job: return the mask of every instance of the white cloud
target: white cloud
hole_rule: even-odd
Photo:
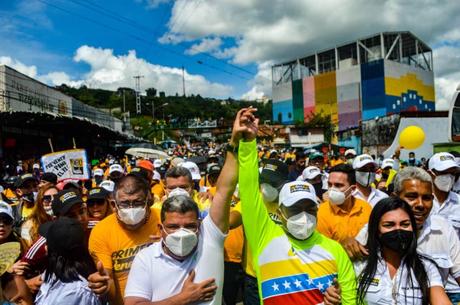
[[[410,30],[430,45],[441,45],[445,39],[455,43],[450,49],[435,49],[435,53],[460,54],[460,6],[457,1],[441,0],[435,3],[431,0],[409,0],[372,1],[358,0],[344,2],[340,0],[308,1],[259,0],[176,0],[169,23],[169,31],[164,37],[171,35],[174,39],[159,40],[163,43],[186,41],[199,41],[207,37],[234,38],[237,44],[227,52],[223,50],[214,50],[213,54],[226,54],[221,58],[229,58],[235,64],[260,64],[268,61],[279,62],[297,57],[375,33],[383,31],[393,31]],[[447,61],[439,57],[435,60],[437,88],[444,88],[447,82],[454,82],[451,72],[457,64],[449,65]],[[250,92],[260,92],[251,88]],[[438,89],[439,93],[445,89]]]
[[[254,79],[248,82],[248,83],[251,88],[248,92],[244,93],[241,98],[245,100],[253,100],[261,98],[264,96],[271,96],[272,89],[271,74],[271,67],[274,63],[271,61],[267,61],[258,65],[258,72]]]
[[[43,75],[38,78],[41,81],[50,85],[57,86],[61,86],[59,85],[65,84],[72,87],[79,87],[84,83],[81,79],[76,81],[71,79],[71,78],[67,73],[63,72],[50,72],[49,74]]]
[[[201,53],[208,53],[213,51],[220,47],[222,43],[221,39],[219,38],[204,38],[198,43],[191,46],[185,53],[189,55],[195,55]]]
[[[163,4],[165,4],[172,1],[173,0],[135,0],[135,2],[140,3],[145,3],[147,8],[150,9],[155,9],[159,6]]]
[[[109,49],[95,48],[87,45],[79,47],[73,59],[77,62],[82,62],[87,63],[90,67],[90,72],[86,74],[83,82],[92,87],[114,90],[120,87],[134,87],[134,81],[133,76],[140,75],[144,76],[141,80],[141,91],[153,87],[160,91],[164,91],[169,95],[173,95],[177,93],[182,93],[182,69],[157,65],[148,62],[142,58],[138,58],[134,50],[129,51],[127,55],[114,55],[113,50]],[[211,82],[201,75],[190,74],[185,70],[186,94],[199,94],[203,96],[222,97],[227,97],[231,95],[232,91],[232,87],[218,83]]]
[[[12,68],[30,77],[35,78],[37,75],[37,69],[36,65],[28,66],[21,62],[10,57],[6,56],[0,56],[0,65],[7,65]]]

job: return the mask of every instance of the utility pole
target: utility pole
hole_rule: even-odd
[[[183,94],[184,98],[186,96],[185,87],[185,77],[184,66],[182,66],[182,76],[183,90]]]
[[[126,106],[125,95],[125,91],[126,90],[122,89],[123,93],[123,117],[125,123],[126,121]]]
[[[136,112],[137,114],[141,114],[141,106],[140,89],[140,79],[144,77],[143,75],[136,75],[138,76],[133,76],[134,80],[135,78],[136,86]]]

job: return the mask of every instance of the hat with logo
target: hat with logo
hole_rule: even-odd
[[[46,172],[41,176],[41,180],[44,181],[54,184],[54,185],[57,184],[58,177],[57,176],[57,175],[51,172]]]
[[[280,187],[290,179],[288,179],[289,171],[288,166],[284,162],[274,159],[268,159],[263,161],[264,163],[260,171],[259,179],[259,183],[266,183],[276,188]]]
[[[196,163],[190,161],[187,161],[180,163],[178,166],[186,168],[189,170],[192,176],[192,180],[200,180],[201,178],[200,171]]]
[[[279,194],[279,205],[282,205],[286,207],[289,207],[301,200],[310,200],[317,204],[318,204],[316,194],[313,186],[307,182],[301,181],[295,181],[284,184]]]
[[[87,198],[88,201],[92,200],[105,199],[106,199],[109,194],[109,192],[104,188],[100,187],[96,187],[89,190]]]
[[[123,167],[119,164],[114,164],[109,167],[109,175],[111,175],[111,174],[116,172],[123,173],[124,173],[124,171]]]
[[[207,169],[208,175],[219,174],[220,174],[220,173],[222,169],[219,165],[215,164],[211,166]]]
[[[372,165],[377,166],[377,164],[370,155],[366,154],[364,154],[357,156],[353,161],[353,169],[359,169],[369,164],[374,164]]]
[[[86,248],[86,239],[85,232],[81,224],[78,220],[67,217],[61,217],[57,219],[43,224],[39,228],[39,234],[46,238],[48,250],[51,253],[55,252],[65,257],[75,255],[81,251],[74,251]]]
[[[456,161],[454,156],[452,154],[445,152],[441,152],[435,154],[430,158],[428,163],[428,167],[430,170],[443,171],[447,170],[448,169],[454,168],[458,170],[460,169]]]
[[[384,159],[382,163],[381,168],[384,169],[389,168],[394,169],[394,160],[390,158],[386,159]]]
[[[319,175],[321,175],[321,172],[319,168],[314,166],[308,166],[308,167],[304,169],[301,176],[304,181],[306,180],[310,180],[315,178]]]
[[[0,214],[3,214],[8,216],[12,219],[14,219],[12,207],[7,203],[3,201],[0,201]]]
[[[174,157],[171,161],[171,165],[172,167],[176,167],[180,165],[181,163],[185,162],[184,159],[183,159],[179,157]]]
[[[14,186],[17,188],[21,188],[26,182],[31,181],[37,181],[37,180],[33,174],[27,173],[27,174],[20,175],[16,181]]]
[[[128,175],[136,176],[142,178],[146,180],[149,180],[149,176],[150,176],[149,172],[145,168],[139,167],[136,167],[132,168]]]
[[[99,168],[97,169],[95,169],[93,173],[93,176],[104,176],[104,170]]]
[[[76,192],[72,190],[62,190],[55,195],[51,205],[54,215],[58,216],[62,216],[69,212],[72,207],[77,204],[82,205],[83,203],[82,197]]]
[[[115,182],[114,182],[110,180],[103,180],[99,185],[99,187],[103,188],[110,193],[114,191],[115,187]]]
[[[309,160],[319,159],[321,159],[319,158],[324,159],[324,155],[321,153],[316,151],[309,154],[311,155],[307,156],[309,157]]]

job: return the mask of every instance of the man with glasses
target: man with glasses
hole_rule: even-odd
[[[171,181],[166,180],[171,195],[162,203],[161,216],[162,225],[158,225],[161,231],[162,241],[140,251],[133,262],[125,292],[125,305],[154,304],[194,304],[214,300],[213,304],[221,304],[223,283],[224,263],[224,257],[223,252],[224,242],[229,225],[230,201],[237,182],[238,172],[236,150],[244,129],[240,124],[240,118],[245,117],[246,109],[242,109],[237,115],[234,126],[230,143],[227,149],[226,161],[217,182],[217,190],[208,214],[201,219],[197,203],[189,195],[190,179],[188,170],[184,169],[189,175],[173,178],[175,188],[171,190]],[[177,189],[182,189],[182,194],[175,195]]]

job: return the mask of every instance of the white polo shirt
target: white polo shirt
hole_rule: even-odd
[[[422,229],[419,233],[417,250],[421,253],[427,256],[437,263],[437,265],[444,283],[446,292],[451,293],[460,293],[460,287],[454,278],[460,277],[460,241],[455,230],[449,222],[446,222],[444,218],[438,215],[430,215],[427,219]]]
[[[460,288],[455,279],[460,276],[460,241],[453,227],[440,216],[431,214],[426,220],[419,234],[417,241],[417,248],[418,252],[432,259],[438,266],[439,271],[445,285],[446,292],[451,293],[460,293]],[[367,244],[368,228],[366,224],[354,239],[363,245]],[[354,263],[356,273],[361,271],[366,263],[362,261],[358,261]]]
[[[131,266],[125,291],[125,297],[140,297],[154,302],[163,300],[181,292],[185,280],[189,275],[191,271],[195,270],[196,275],[194,283],[202,281],[208,278],[215,278],[218,289],[215,296],[216,301],[222,295],[224,260],[223,250],[226,234],[222,233],[219,228],[215,225],[210,216],[206,216],[201,225],[198,246],[194,254],[183,261],[179,261],[166,254],[163,249],[162,242],[155,243],[148,247],[141,250],[136,256]],[[203,274],[203,269],[211,270],[205,279],[199,279],[199,274]]]
[[[445,202],[441,204],[439,202],[435,197],[433,201],[433,207],[431,213],[436,214],[442,216],[450,222],[456,231],[458,236],[460,237],[460,195],[452,191],[450,191],[448,196]]]
[[[377,267],[376,273],[374,276],[365,296],[366,305],[391,305],[395,304],[418,305],[422,304],[421,300],[422,294],[413,271],[411,271],[411,277],[413,285],[407,282],[407,267],[403,264],[400,265],[393,279],[391,279],[386,262],[380,258]],[[438,286],[443,287],[442,280],[436,267],[430,260],[422,259],[428,278],[428,287],[433,287]]]
[[[371,193],[370,193],[368,198],[365,198],[363,194],[356,188],[354,192],[352,194],[354,197],[362,200],[367,202],[373,207],[382,199],[386,198],[389,196],[387,194],[381,191],[374,188],[371,188]]]

